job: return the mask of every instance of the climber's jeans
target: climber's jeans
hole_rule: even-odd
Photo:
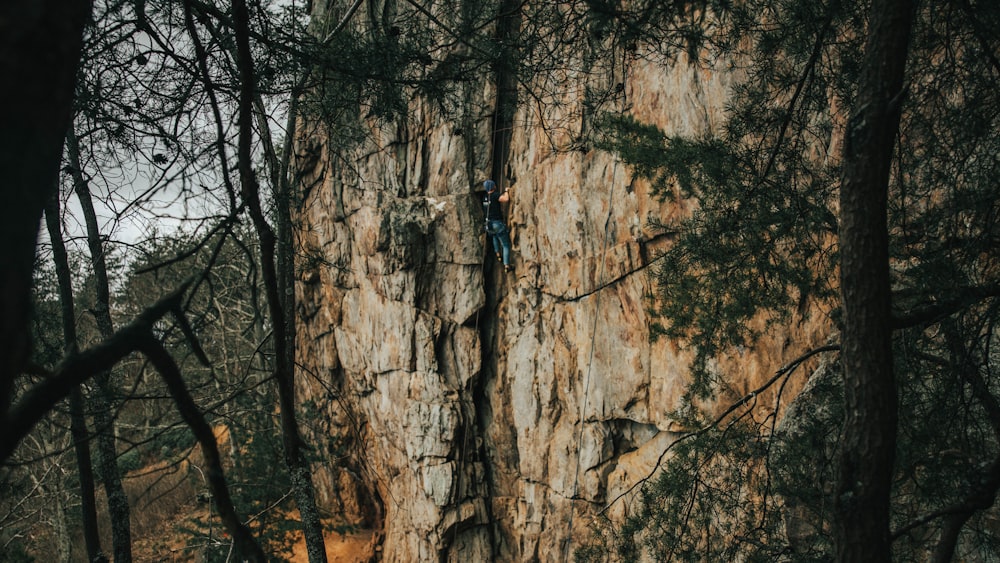
[[[502,221],[492,220],[487,223],[486,230],[491,238],[494,252],[502,256],[503,265],[510,265],[510,254],[512,245],[508,230]]]

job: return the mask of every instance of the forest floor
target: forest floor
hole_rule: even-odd
[[[133,546],[134,560],[138,562],[160,563],[202,560],[198,545],[192,545],[190,537],[182,532],[166,532],[151,538],[137,539]],[[372,530],[359,530],[343,533],[328,529],[324,535],[328,563],[366,563],[373,560],[375,549]],[[286,551],[281,554],[271,554],[280,560],[289,563],[309,563],[303,534],[292,534],[299,537],[289,538],[294,542],[290,547],[291,552]],[[183,521],[179,519],[170,523],[165,523],[164,530],[177,530],[191,521],[189,514]],[[196,511],[195,515],[203,518],[207,517],[207,511]],[[227,544],[225,539],[217,538],[214,543]]]
[[[209,502],[205,499],[195,500],[204,490],[200,469],[192,469],[204,464],[196,448],[190,457],[174,463],[160,462],[152,463],[131,473],[125,484],[132,506],[133,555],[136,562],[156,563],[202,561],[208,551],[225,554],[230,542]],[[330,519],[323,522],[328,563],[366,563],[374,559],[375,548],[372,531],[344,525],[342,521]],[[271,557],[291,563],[309,563],[302,532],[293,532],[286,536],[280,553],[270,553]],[[298,512],[293,508],[286,512],[279,510],[268,515],[271,522],[284,521],[286,530],[289,522],[298,521]],[[217,441],[223,449],[229,446],[229,431],[224,425],[215,428]],[[110,525],[106,517],[99,518],[104,544],[111,546]],[[104,516],[107,512],[105,499],[101,494],[102,508],[98,513]]]
[[[372,543],[372,531],[359,531],[354,533],[342,534],[335,532],[328,532],[324,534],[328,563],[366,563],[372,559],[374,552],[374,547]],[[293,555],[288,563],[307,563],[308,559],[304,540],[297,542],[293,549]]]

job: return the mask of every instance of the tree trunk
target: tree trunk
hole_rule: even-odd
[[[846,138],[840,201],[841,211],[840,240],[843,317],[842,346],[846,410],[844,437],[839,458],[835,506],[835,545],[838,562],[891,561],[890,500],[897,422],[897,403],[891,345],[887,210],[888,179],[903,95],[903,81],[913,9],[912,0],[875,0],[872,7],[861,80]]]
[[[55,445],[50,440],[51,436],[44,434],[40,435],[36,434],[38,451],[46,455],[46,459],[38,467],[42,469],[39,475],[32,471],[29,474],[34,486],[35,493],[40,497],[42,506],[38,507],[36,517],[40,523],[46,523],[52,531],[48,539],[51,543],[48,548],[58,561],[70,561],[72,557],[72,544],[66,516],[65,497],[65,490],[61,481],[56,475],[62,472],[60,457],[52,454],[62,449],[63,445]]]
[[[74,447],[80,482],[81,514],[85,544],[89,562],[105,560],[101,549],[97,521],[94,477],[90,449],[90,439],[86,425],[83,393],[78,385],[71,393],[70,400],[71,433]],[[58,189],[50,200],[45,212],[48,232],[53,251],[53,258],[58,280],[65,349],[65,355],[75,354],[79,348],[75,324],[76,318],[68,256],[62,237],[60,218]]]
[[[57,545],[56,552],[59,556],[59,561],[71,561],[73,552],[73,543],[66,512],[65,491],[61,483],[57,483],[55,488],[51,492],[53,500],[52,506],[53,514],[53,524]]]
[[[302,524],[310,563],[325,563],[327,559],[321,519],[315,500],[315,493],[310,465],[302,450],[302,441],[295,411],[294,371],[296,350],[295,302],[294,287],[294,248],[290,209],[291,192],[286,178],[281,178],[278,184],[279,192],[276,198],[278,235],[277,246],[277,276],[278,294],[282,298],[281,309],[283,317],[274,324],[282,324],[283,331],[275,330],[275,339],[283,332],[284,345],[277,348],[277,375],[283,447]]]
[[[0,360],[0,421],[6,422],[13,396],[13,380],[23,371],[30,354],[29,320],[36,239],[42,212],[57,184],[63,140],[71,120],[76,74],[82,46],[82,34],[91,10],[90,2],[83,0],[6,0],[0,4],[0,73],[6,85],[0,89],[0,169],[3,177],[4,201],[0,208],[0,239],[4,244],[4,252],[0,252],[0,338],[5,351]]]
[[[295,413],[294,375],[295,355],[294,292],[294,262],[289,206],[290,191],[284,178],[275,184],[278,221],[278,237],[267,223],[260,202],[260,186],[252,166],[251,146],[252,142],[254,102],[257,98],[252,56],[249,41],[249,14],[244,0],[233,0],[233,16],[240,76],[240,95],[238,159],[242,194],[257,231],[260,242],[262,271],[270,317],[272,321],[275,350],[275,379],[277,384],[285,462],[289,470],[295,500],[299,511],[310,563],[327,563],[326,552],[320,516],[316,505],[311,470],[303,451],[301,435]]]
[[[103,372],[97,376],[98,385],[92,397],[94,413],[96,440],[99,453],[99,474],[107,497],[109,517],[111,522],[114,562],[132,562],[131,547],[130,510],[117,463],[117,452],[113,418],[111,411],[111,404],[108,399],[107,372]]]
[[[100,473],[108,501],[109,514],[112,526],[112,536],[114,551],[115,563],[128,563],[132,561],[131,544],[130,510],[117,463],[117,449],[114,418],[112,414],[113,388],[109,371],[102,371],[96,375],[97,387],[93,395],[95,427],[100,458]],[[108,278],[104,247],[88,183],[83,176],[79,155],[79,145],[74,132],[70,131],[67,137],[67,154],[76,192],[84,215],[87,228],[87,236],[95,282],[96,299],[93,313],[101,338],[108,339],[114,335],[114,329],[110,311],[110,286]]]
[[[71,430],[80,482],[81,508],[81,519],[85,544],[89,562],[106,562],[108,558],[104,555],[101,545],[98,526],[94,476],[91,453],[89,445],[90,437],[86,425],[83,395],[78,386],[70,395]]]

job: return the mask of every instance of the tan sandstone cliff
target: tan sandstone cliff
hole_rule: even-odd
[[[670,239],[650,229],[648,219],[686,212],[682,207],[664,205],[612,155],[583,147],[564,150],[563,137],[544,126],[560,120],[578,128],[581,100],[571,97],[556,109],[519,103],[509,147],[492,147],[496,90],[484,81],[472,130],[440,118],[429,106],[414,101],[409,117],[389,127],[372,126],[373,140],[345,155],[335,151],[321,126],[299,141],[306,193],[298,236],[305,253],[298,284],[300,396],[318,405],[329,425],[320,429],[339,446],[316,471],[322,505],[376,531],[383,561],[569,561],[596,513],[611,503],[610,514],[620,514],[626,501],[617,497],[650,472],[667,445],[681,433],[668,416],[685,386],[689,353],[673,342],[650,340],[648,265]],[[612,73],[623,86],[609,109],[628,112],[673,134],[700,134],[719,127],[728,86],[726,74],[627,58]],[[719,364],[733,388],[729,400],[750,390],[798,352],[825,337],[820,321],[803,323]],[[496,155],[504,159],[502,184],[513,188],[506,211],[513,238],[515,272],[503,273],[484,244],[479,203],[471,191],[494,170]]]

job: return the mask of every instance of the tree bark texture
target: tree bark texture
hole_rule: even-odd
[[[58,553],[61,561],[72,561],[73,545],[72,536],[66,514],[65,489],[59,484],[50,494],[54,506],[52,506],[53,514],[53,527],[55,531],[57,546],[56,553]]]
[[[86,424],[83,394],[78,386],[71,392],[70,399],[71,431],[80,481],[79,485],[81,498],[81,519],[85,544],[88,556],[88,561],[93,562],[107,561],[101,546],[97,517],[97,508],[95,490],[95,480],[89,443],[90,437]]]
[[[0,360],[0,421],[5,421],[12,403],[14,378],[22,372],[30,354],[30,299],[36,240],[42,212],[57,184],[63,140],[71,120],[76,73],[82,47],[82,33],[91,12],[91,2],[84,0],[6,0],[0,4],[0,73],[6,85],[0,89],[0,175],[3,179],[4,204],[0,208],[0,238],[4,243],[4,252],[0,253],[0,340],[5,348]]]
[[[872,6],[861,79],[846,137],[840,203],[841,292],[843,309],[842,358],[844,374],[846,414],[835,499],[835,547],[838,562],[891,561],[890,498],[897,424],[897,402],[891,346],[890,290],[887,215],[887,197],[890,166],[898,128],[913,7],[912,0],[875,0]]]
[[[107,499],[109,517],[111,524],[114,561],[127,563],[132,561],[131,542],[130,510],[127,495],[124,489],[117,461],[117,448],[111,402],[107,398],[108,394],[107,381],[107,372],[103,371],[97,377],[98,384],[92,399],[94,414],[96,440],[99,453],[99,473]]]

